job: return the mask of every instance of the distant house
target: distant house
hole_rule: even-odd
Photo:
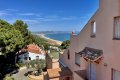
[[[26,61],[38,59],[45,59],[45,51],[37,45],[35,44],[29,44],[29,46],[28,44],[26,48],[19,51],[19,53],[17,53],[17,60],[21,62]]]

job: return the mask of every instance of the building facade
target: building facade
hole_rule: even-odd
[[[60,60],[69,67],[73,74],[73,80],[120,80],[120,62],[119,64],[120,58],[119,59],[120,53],[120,0],[99,0],[99,8],[97,11],[88,22],[80,32],[78,35],[72,34],[74,35],[71,35],[70,45],[68,49],[62,54],[60,56]]]
[[[45,59],[45,57],[46,55],[44,50],[37,45],[35,44],[30,44],[26,46],[28,47],[24,49],[23,49],[20,51],[19,52],[16,57],[17,57],[18,61],[21,62],[32,60],[41,59]]]

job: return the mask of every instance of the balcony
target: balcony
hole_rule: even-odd
[[[74,72],[84,80],[88,80],[87,77],[87,71],[85,70],[79,70]]]

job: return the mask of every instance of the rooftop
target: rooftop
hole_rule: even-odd
[[[68,75],[66,76],[70,75],[71,77],[72,73],[69,68],[65,67],[63,68],[59,68],[51,69],[47,69],[47,71],[49,78],[55,78],[64,76]]]
[[[27,51],[30,52],[34,53],[39,54],[45,53],[44,50],[41,49],[38,45],[34,44],[30,44],[28,45],[27,46]]]
[[[42,48],[35,44],[28,44],[30,45],[26,45],[28,46],[24,48],[19,51],[19,54],[17,53],[15,54],[20,55],[26,53],[27,52],[31,52],[37,54],[45,54],[45,52]]]

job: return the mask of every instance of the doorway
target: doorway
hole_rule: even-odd
[[[96,65],[97,64],[93,63],[90,62],[88,66],[88,80],[96,80]]]

